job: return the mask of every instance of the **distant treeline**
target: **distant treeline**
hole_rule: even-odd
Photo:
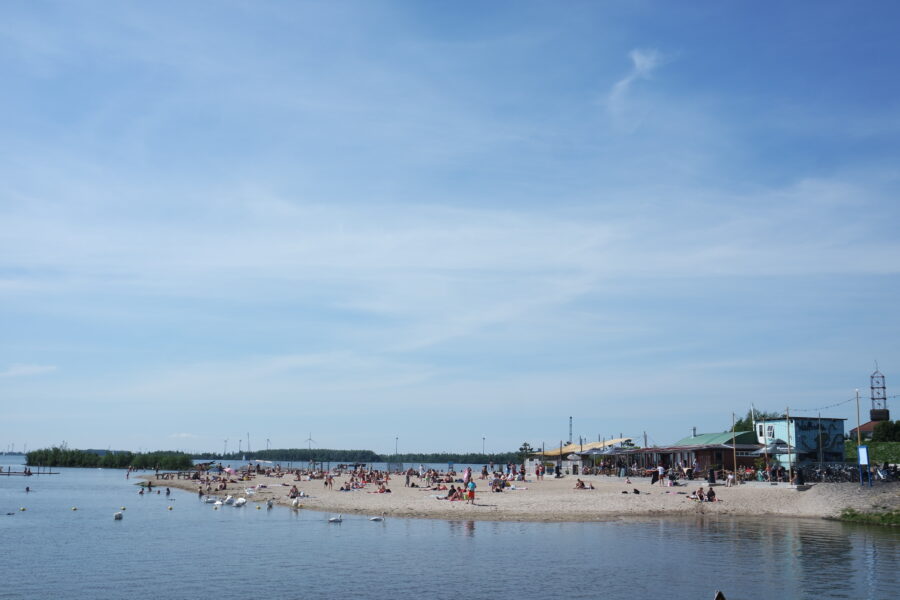
[[[519,464],[522,460],[522,456],[514,452],[487,454],[477,453],[421,453],[401,454],[397,456],[392,455],[384,456],[381,461],[388,462],[419,463],[441,463],[480,464],[486,465],[493,461],[494,465],[512,463]]]
[[[235,452],[226,454],[216,453],[205,453],[193,455],[198,459],[207,460],[240,461],[245,460],[265,460],[285,462],[294,462],[327,461],[349,463],[364,463],[377,462],[381,460],[377,454],[368,450],[298,449],[271,449],[249,452]]]
[[[191,456],[185,453],[170,451],[161,451],[145,453],[134,453],[127,451],[118,451],[114,452],[70,449],[59,447],[31,451],[26,454],[26,465],[32,466],[85,467],[114,468],[124,468],[174,470],[189,470],[193,465]]]
[[[492,454],[470,453],[466,454],[456,453],[442,453],[378,454],[369,450],[301,449],[272,449],[260,451],[222,454],[218,453],[203,453],[194,456],[199,460],[208,460],[240,461],[244,460],[266,460],[284,462],[299,462],[373,463],[377,462],[394,463],[447,463],[451,462],[461,464],[487,464],[492,461],[496,464],[505,464],[509,462],[521,462],[521,456],[515,452]]]

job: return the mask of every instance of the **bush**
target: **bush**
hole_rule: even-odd
[[[867,524],[894,526],[900,526],[900,510],[888,510],[881,512],[860,512],[848,507],[841,512],[840,519],[844,521]]]
[[[881,464],[885,462],[893,464],[900,463],[900,442],[868,442],[869,452],[869,459],[871,464]],[[855,441],[847,441],[845,445],[845,453],[846,461],[856,463],[858,454],[857,451],[857,446]]]

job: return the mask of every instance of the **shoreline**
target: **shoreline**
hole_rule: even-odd
[[[838,519],[842,511],[849,508],[861,512],[900,510],[900,483],[885,483],[869,488],[850,483],[834,484],[818,483],[800,489],[784,484],[775,485],[753,482],[731,487],[716,484],[715,489],[720,502],[699,502],[686,498],[699,487],[708,488],[704,481],[689,481],[687,485],[675,487],[650,486],[650,479],[634,479],[630,485],[618,477],[582,476],[583,482],[594,484],[595,490],[574,490],[575,476],[516,484],[525,488],[492,493],[485,480],[475,479],[478,489],[474,506],[461,501],[438,500],[435,496],[445,493],[405,487],[403,476],[393,477],[388,486],[392,493],[374,493],[366,489],[343,492],[337,490],[348,477],[335,477],[334,490],[326,490],[322,480],[296,481],[291,477],[276,478],[259,475],[252,480],[229,483],[227,489],[212,494],[224,499],[226,495],[248,498],[248,508],[271,499],[278,505],[290,508],[289,490],[293,485],[309,496],[300,499],[300,509],[336,514],[377,515],[384,513],[387,517],[454,520],[542,522],[578,522],[607,521],[630,517],[652,517],[702,515],[718,515],[755,517],[774,516],[800,518]],[[149,473],[136,479],[153,482],[154,487],[179,489],[198,494],[198,481],[183,479],[159,479]],[[249,495],[245,489],[265,485]]]

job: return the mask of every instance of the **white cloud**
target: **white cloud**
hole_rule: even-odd
[[[656,49],[634,49],[629,54],[632,64],[632,69],[629,74],[614,84],[607,97],[607,108],[615,125],[625,125],[629,92],[636,81],[643,79],[649,79],[652,74],[664,61],[663,57]]]
[[[21,364],[13,364],[3,371],[0,371],[0,378],[26,377],[38,375],[56,371],[58,367],[49,365]]]

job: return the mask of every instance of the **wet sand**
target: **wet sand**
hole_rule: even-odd
[[[631,485],[616,477],[585,476],[580,479],[595,486],[595,490],[575,490],[575,476],[518,483],[517,487],[528,488],[491,493],[487,480],[475,479],[478,488],[474,505],[435,498],[446,493],[405,487],[403,476],[392,479],[388,486],[393,493],[369,493],[375,486],[343,493],[337,490],[348,477],[335,477],[334,490],[326,489],[322,480],[295,481],[293,475],[281,478],[258,476],[251,481],[229,483],[227,491],[216,494],[223,499],[227,495],[248,498],[247,510],[271,498],[279,505],[290,506],[289,491],[292,484],[310,496],[300,500],[303,510],[314,510],[337,514],[385,515],[392,517],[505,521],[531,521],[542,522],[607,520],[621,517],[679,515],[704,513],[743,516],[779,515],[788,517],[835,518],[845,508],[867,511],[900,508],[900,483],[880,484],[871,488],[850,484],[814,484],[801,490],[785,484],[774,485],[754,482],[728,488],[717,484],[715,489],[720,502],[701,503],[686,497],[704,483],[698,481],[688,482],[690,486],[667,487],[651,486],[649,479],[633,479]],[[155,486],[177,488],[197,493],[199,486],[195,480],[155,480],[152,474],[141,478],[153,481]],[[245,489],[260,485],[265,485],[249,495]]]

